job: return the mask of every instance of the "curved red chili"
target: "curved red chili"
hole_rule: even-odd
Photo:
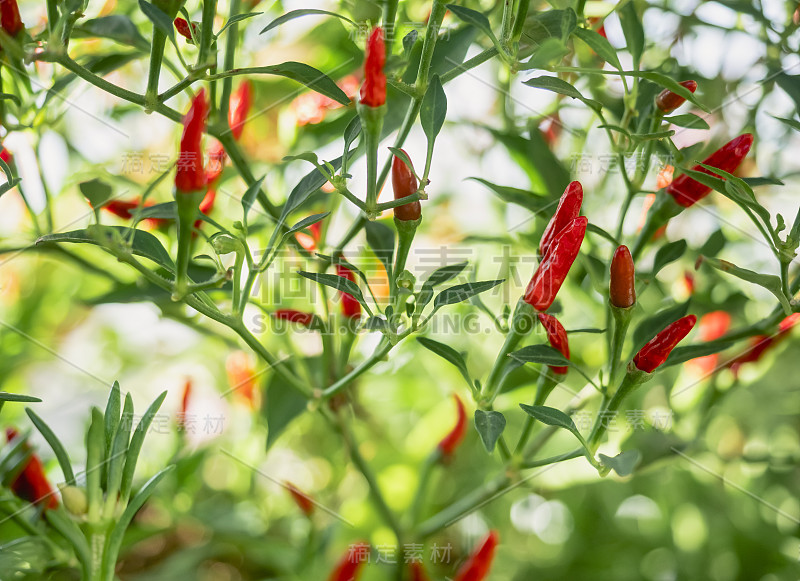
[[[179,17],[174,19],[174,25],[178,33],[185,38],[191,43],[193,43],[192,32],[195,34],[195,38],[199,38],[199,28],[196,22],[191,22],[191,31],[189,23],[183,18]]]
[[[465,407],[459,395],[453,394],[457,407],[457,418],[455,426],[452,429],[438,444],[438,448],[444,459],[449,459],[454,453],[462,441],[466,434],[467,424],[467,419]]]
[[[12,160],[12,154],[5,148],[1,146],[0,147],[0,159],[2,159],[5,163],[10,164]]]
[[[56,509],[59,505],[57,497],[53,488],[46,477],[42,463],[37,454],[31,454],[22,470],[10,484],[10,488],[15,495],[22,499],[34,504],[43,504],[45,509]],[[9,427],[6,431],[6,439],[10,442],[20,435],[16,429]],[[27,442],[24,449],[28,449]]]
[[[341,306],[343,316],[348,319],[357,319],[361,317],[361,306],[357,299],[348,293],[342,292],[341,295]],[[347,279],[355,283],[356,281],[355,276],[351,270],[346,267],[341,265],[337,265],[337,275]]]
[[[418,189],[418,181],[412,170],[401,158],[394,156],[392,167],[392,183],[394,195],[394,199],[398,200],[416,193]],[[398,220],[407,221],[413,221],[421,219],[421,205],[419,201],[414,202],[394,208],[394,215]],[[403,149],[402,151],[408,155]]]
[[[235,140],[239,140],[243,131],[252,103],[252,84],[248,79],[241,83],[236,91],[231,94],[229,105],[229,124],[233,136]]]
[[[372,32],[367,42],[364,70],[364,80],[360,92],[360,102],[364,105],[371,107],[379,107],[385,104],[386,98],[386,77],[383,71],[386,59],[383,28],[377,27]]]
[[[292,309],[278,309],[271,314],[277,319],[300,324],[306,327],[311,327],[315,319],[315,315],[311,313],[308,313]]]
[[[561,197],[556,211],[545,229],[540,242],[539,251],[540,256],[544,258],[548,250],[554,241],[563,230],[579,215],[583,199],[583,192],[581,183],[577,181],[573,181],[566,188]]]
[[[473,552],[465,564],[458,571],[453,581],[483,581],[488,575],[492,562],[496,548],[499,542],[499,532],[492,530],[488,534],[481,543]]]
[[[733,139],[706,159],[703,163],[730,173],[735,171],[749,151],[753,142],[753,134],[743,134]],[[684,207],[690,207],[710,193],[712,188],[704,185],[685,174],[675,178],[665,191],[672,196],[677,203]],[[716,177],[720,176],[698,165],[691,169]]]
[[[348,547],[348,551],[341,559],[328,578],[328,581],[357,581],[360,575],[363,565],[369,562],[370,558],[370,545],[365,542],[359,542]]]
[[[634,364],[639,370],[651,373],[665,362],[671,352],[675,347],[693,328],[697,319],[695,315],[688,315],[670,324],[646,344],[636,355],[633,360]]]
[[[670,113],[676,109],[686,101],[687,99],[667,89],[666,89],[659,93],[655,100],[656,105],[663,113]],[[692,93],[696,91],[697,87],[697,83],[693,80],[689,80],[678,83]]]
[[[315,506],[313,501],[310,496],[307,495],[301,491],[294,485],[291,482],[285,481],[284,486],[287,490],[298,507],[307,517],[311,517],[314,511]]]
[[[430,578],[426,572],[424,567],[421,562],[415,561],[409,562],[409,581],[430,581]]]
[[[539,311],[545,311],[551,306],[571,267],[579,252],[585,233],[588,222],[587,217],[581,216],[574,219],[551,244],[545,256],[535,272],[522,299]]]
[[[628,308],[634,305],[636,301],[635,284],[635,268],[631,254],[627,246],[622,245],[617,248],[612,259],[610,270],[609,300],[612,305],[619,308]]]
[[[208,111],[208,105],[205,95],[205,91],[201,90],[193,100],[190,108],[183,121],[183,131],[180,146],[179,157],[177,161],[176,188],[179,193],[187,193],[205,189],[206,184],[206,176],[203,165],[202,152],[202,138],[205,130]]]
[[[538,317],[547,334],[550,345],[561,353],[565,358],[570,359],[570,354],[567,334],[561,323],[555,317],[545,313],[539,313]],[[567,366],[550,366],[554,373],[561,374],[565,374],[569,371]]]
[[[7,34],[13,37],[17,35],[25,27],[20,16],[17,0],[0,0],[0,25]]]
[[[780,323],[778,332],[772,336],[762,335],[755,336],[750,339],[749,346],[745,351],[726,364],[736,376],[739,369],[744,363],[756,362],[761,359],[765,352],[780,342],[780,341],[800,320],[800,313],[795,313],[783,319]]]

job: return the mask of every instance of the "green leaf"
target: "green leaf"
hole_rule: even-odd
[[[489,290],[504,282],[504,280],[495,280],[491,281],[486,281],[457,285],[441,291],[436,297],[434,301],[434,310],[437,310],[443,306],[462,302],[478,294]]]
[[[664,117],[663,120],[677,126],[695,129],[711,129],[705,120],[698,116],[690,113],[685,114],[668,117]]]
[[[29,408],[25,408],[26,413],[31,421],[47,442],[55,455],[64,476],[65,480],[68,485],[75,485],[75,478],[73,469],[68,455],[62,443],[52,430],[34,411]]]
[[[267,451],[271,447],[292,421],[306,409],[308,403],[305,397],[285,382],[279,374],[273,374],[268,383],[265,393],[265,399],[262,412],[267,423],[268,431],[266,446]]]
[[[558,409],[546,406],[532,406],[524,404],[519,405],[528,415],[545,424],[566,429],[575,435],[584,446],[587,447],[584,439],[578,430],[573,421],[567,414]]]
[[[758,285],[772,293],[779,301],[784,311],[787,316],[792,313],[792,308],[789,300],[784,293],[780,276],[763,274],[739,267],[730,262],[714,258],[702,257],[697,261],[707,264],[715,269],[732,275],[742,280]]]
[[[336,84],[331,78],[317,69],[303,63],[291,61],[275,65],[237,69],[237,74],[265,74],[281,76],[296,81],[313,90],[332,99],[345,106],[350,104],[350,99]]]
[[[567,55],[570,51],[562,40],[557,38],[548,38],[537,47],[529,60],[519,67],[520,70],[543,69],[556,65],[563,57]]]
[[[637,73],[632,73],[633,76],[639,76],[658,84],[683,97],[706,112],[710,112],[708,108],[697,100],[694,94],[686,88],[670,77],[661,73],[654,71],[645,71]]]
[[[482,13],[466,7],[454,4],[445,5],[456,17],[465,22],[474,26],[479,30],[483,32],[491,39],[494,44],[497,44],[497,39],[491,28],[491,25],[487,17]]]
[[[564,80],[551,76],[540,76],[527,80],[522,83],[530,87],[542,89],[560,94],[580,100],[595,110],[599,110],[602,106],[599,102],[586,98],[573,86]]]
[[[175,39],[173,21],[167,14],[146,0],[139,0],[139,6],[142,11],[161,32],[174,43]]]
[[[429,144],[433,142],[443,126],[445,120],[447,109],[447,100],[440,79],[438,75],[434,75],[429,84],[422,101],[420,112],[420,122],[424,132],[427,137]]]
[[[687,249],[687,244],[685,240],[679,240],[673,242],[667,243],[658,250],[655,257],[651,276],[653,277],[664,267],[670,263],[675,261],[681,258]]]
[[[243,224],[246,226],[248,222],[248,214],[254,203],[263,184],[263,182],[266,176],[262,176],[261,178],[248,187],[247,191],[243,194],[241,202],[243,209]]]
[[[73,27],[73,38],[92,37],[107,38],[138,49],[144,51],[148,50],[150,44],[139,32],[136,26],[128,16],[121,14],[110,15],[84,21]]]
[[[149,206],[141,207],[131,212],[135,214],[138,210],[138,219],[137,223],[147,219],[176,220],[177,218],[177,206],[176,202],[166,202]]]
[[[121,239],[130,233],[130,228],[119,226],[104,226],[92,225],[83,230],[58,233],[43,236],[36,240],[36,245],[50,243],[87,243],[97,245],[101,247],[119,243]],[[149,259],[171,272],[174,272],[174,264],[171,258],[158,239],[148,232],[135,229],[130,251],[135,255]]]
[[[262,12],[251,12],[249,13],[242,13],[232,16],[223,26],[216,35],[217,39],[231,26],[243,20],[263,14]]]
[[[621,64],[615,50],[605,37],[592,30],[584,28],[576,28],[573,33],[591,48],[599,56],[618,70],[622,70]]]
[[[127,502],[132,490],[133,481],[135,470],[144,440],[150,428],[151,424],[167,395],[165,390],[153,401],[137,424],[130,442],[126,456],[120,487],[120,496],[123,502]]]
[[[392,271],[392,263],[394,252],[395,236],[395,232],[385,224],[375,221],[367,221],[365,227],[367,242],[372,250],[383,265],[390,280]]]
[[[644,345],[670,324],[686,315],[688,311],[689,303],[688,302],[673,305],[642,321],[635,330],[633,336],[633,353],[638,353]]]
[[[468,266],[468,262],[464,261],[456,264],[443,266],[433,271],[425,281],[433,287],[451,280],[457,276]]]
[[[723,340],[700,344],[676,347],[670,354],[663,366],[667,366],[680,364],[693,359],[721,352],[735,345],[737,341],[724,341],[724,337]]]
[[[37,403],[43,401],[39,398],[35,397],[26,395],[0,391],[0,402],[16,402],[33,403]]]
[[[309,216],[301,220],[287,230],[284,234],[284,238],[285,238],[294,233],[307,228],[329,216],[331,212],[323,212],[325,213],[320,213]]]
[[[362,130],[361,119],[359,115],[355,115],[348,124],[345,129],[343,137],[344,139],[344,152],[348,154],[351,145],[360,134]]]
[[[603,454],[599,454],[598,456],[602,464],[607,467],[614,470],[619,476],[624,477],[629,476],[634,470],[641,460],[641,453],[637,450],[633,449],[621,453],[614,457],[609,457]]]
[[[265,28],[261,30],[260,34],[263,34],[287,22],[300,17],[308,15],[325,15],[337,17],[357,27],[357,24],[343,15],[337,13],[319,9],[297,9],[289,12],[277,18],[268,24]]]
[[[782,117],[772,116],[776,119],[782,122],[796,131],[800,131],[800,121],[794,119],[784,118]]]
[[[318,283],[335,289],[350,295],[358,301],[365,309],[370,316],[372,313],[368,306],[358,285],[350,280],[338,275],[323,273],[318,273],[302,271],[297,271],[299,275]]]
[[[81,192],[93,208],[98,209],[105,205],[112,198],[113,190],[111,186],[96,178],[89,181],[83,182],[78,185]]]
[[[523,363],[533,363],[544,364],[554,366],[571,366],[570,360],[564,357],[560,352],[549,345],[542,344],[530,345],[511,353],[509,356]]]
[[[605,230],[594,224],[589,223],[587,226],[587,231],[598,235],[604,238],[616,246],[620,245],[614,236]]]
[[[110,456],[112,442],[120,421],[121,403],[121,393],[119,383],[115,381],[109,394],[104,414],[104,425],[105,447],[106,458]]]
[[[466,365],[463,355],[448,345],[425,337],[418,337],[417,340],[421,345],[435,354],[444,359],[456,367],[464,378],[467,384],[471,388],[473,384]]]
[[[301,206],[308,198],[312,194],[321,188],[329,179],[315,168],[301,179],[289,195],[283,208],[279,222],[283,223],[290,214]],[[341,167],[342,157],[328,162],[337,170]]]
[[[645,38],[640,16],[636,10],[634,2],[628,2],[618,11],[618,15],[627,44],[627,49],[632,55],[635,68],[638,68],[644,50]]]
[[[466,178],[476,181],[486,186],[503,201],[507,203],[512,203],[525,208],[536,214],[548,208],[552,205],[552,200],[548,198],[527,190],[492,183],[482,178],[475,177]]]
[[[493,411],[475,410],[474,421],[476,428],[488,453],[492,453],[495,447],[497,441],[504,431],[506,424],[506,420],[503,414],[497,411]]]

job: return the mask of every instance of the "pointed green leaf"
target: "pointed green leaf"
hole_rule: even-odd
[[[458,369],[470,388],[473,386],[463,355],[448,345],[425,337],[418,337],[417,341],[424,347],[453,365]]]
[[[443,306],[462,302],[476,295],[487,291],[495,287],[504,282],[504,280],[494,280],[492,281],[486,281],[457,285],[441,291],[436,297],[434,301],[434,310],[437,310]]]
[[[629,476],[634,470],[641,460],[641,453],[637,450],[633,449],[621,453],[614,457],[609,457],[603,454],[598,455],[603,465],[614,470],[619,476],[624,477]]]
[[[358,27],[356,23],[342,15],[337,13],[319,9],[297,9],[299,10],[294,10],[277,18],[271,22],[261,30],[260,34],[263,34],[279,26],[284,23],[303,16],[310,15],[322,15],[333,16],[341,19],[356,27]]]
[[[75,478],[73,469],[68,455],[62,443],[52,430],[34,411],[29,408],[24,408],[31,421],[47,442],[55,455],[64,476],[66,483],[70,485],[75,485]]]
[[[497,441],[504,431],[506,424],[506,420],[503,414],[497,411],[493,411],[475,410],[474,421],[477,430],[486,449],[489,453],[493,452]]]
[[[427,137],[429,144],[433,142],[443,126],[446,117],[447,107],[447,99],[438,75],[434,75],[431,79],[423,99],[420,111],[420,122],[424,132]]]

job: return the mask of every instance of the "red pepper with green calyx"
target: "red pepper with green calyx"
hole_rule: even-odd
[[[17,0],[0,0],[0,26],[10,37],[14,37],[25,28],[20,16]]]
[[[524,301],[539,311],[545,311],[552,305],[581,247],[588,222],[587,217],[579,216],[571,221],[552,242],[548,247],[545,255],[534,274],[523,297]]]
[[[466,435],[467,421],[466,410],[461,398],[454,394],[453,396],[457,406],[457,418],[455,426],[452,429],[438,444],[438,449],[441,454],[442,460],[446,462],[450,460]]]
[[[377,208],[378,188],[378,151],[383,123],[383,118],[386,112],[386,77],[383,71],[386,58],[386,50],[384,42],[384,33],[382,28],[378,27],[373,30],[366,44],[366,54],[364,68],[364,79],[360,92],[360,99],[357,105],[357,110],[361,119],[365,144],[367,168],[367,190],[364,210],[369,220],[374,220],[378,214]]]
[[[570,354],[567,335],[566,331],[562,325],[554,316],[544,313],[539,313],[538,317],[546,332],[550,345],[561,353],[566,359],[570,359]],[[549,366],[554,373],[562,375],[568,372],[568,366]]]
[[[473,552],[465,563],[458,571],[453,581],[484,581],[488,576],[499,540],[499,536],[498,532],[493,530],[489,532],[480,544]]]
[[[392,183],[395,201],[416,194],[418,190],[418,182],[413,170],[399,156],[394,156],[392,167]],[[421,205],[419,201],[415,201],[404,205],[395,207],[394,212],[395,219],[405,222],[411,222],[421,220]],[[404,150],[400,150],[408,156]]]
[[[664,113],[670,113],[683,104],[686,100],[686,98],[666,89],[658,94],[655,100],[656,105],[659,110]],[[697,83],[693,80],[689,80],[678,83],[692,93],[696,91],[697,87]]]
[[[541,238],[539,248],[539,254],[543,259],[546,255],[548,250],[554,241],[558,236],[573,220],[579,216],[583,199],[583,192],[581,183],[577,181],[573,181],[567,187],[561,197],[555,213],[548,224]]]

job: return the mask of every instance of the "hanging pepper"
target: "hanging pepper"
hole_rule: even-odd
[[[633,260],[627,246],[622,245],[617,248],[612,259],[610,270],[609,299],[610,303],[615,307],[622,308],[628,308],[634,305],[636,301],[635,284],[635,270]]]
[[[538,317],[547,334],[550,345],[561,353],[566,359],[570,359],[570,354],[567,334],[563,326],[555,317],[545,313],[539,313]],[[557,374],[565,374],[569,371],[567,366],[550,366],[550,369]]]
[[[473,552],[467,561],[458,571],[453,581],[482,581],[487,578],[492,562],[496,548],[499,542],[499,533],[493,530],[488,533],[481,543]]]
[[[730,327],[731,321],[731,315],[725,311],[720,310],[707,313],[699,319],[698,330],[699,341],[703,343],[711,342],[720,338],[726,334]],[[697,374],[701,376],[706,376],[712,373],[716,370],[719,358],[719,353],[715,353],[709,355],[700,357],[687,361],[687,365],[694,368]]]
[[[256,409],[259,407],[257,399],[259,394],[258,389],[258,380],[250,358],[247,353],[240,351],[234,351],[227,357],[225,365],[229,389],[235,396],[239,397],[252,409]]]
[[[418,181],[412,170],[401,158],[394,156],[392,167],[392,183],[394,194],[394,199],[398,200],[416,193],[418,189]],[[421,219],[421,205],[419,201],[416,201],[400,206],[394,208],[394,215],[397,220],[404,221],[415,221]],[[402,151],[408,155],[403,149]]]
[[[45,509],[56,509],[59,505],[58,500],[53,488],[47,479],[40,458],[35,454],[31,454],[21,471],[10,484],[10,488],[15,495],[22,499],[34,504],[43,504]],[[5,432],[8,443],[19,437],[18,430],[8,427]],[[25,449],[29,447],[26,442]]]
[[[174,19],[174,25],[178,33],[182,36],[186,38],[189,43],[193,44],[194,42],[192,35],[194,32],[194,37],[199,39],[200,29],[197,22],[191,22],[191,30],[189,22],[181,17],[179,17]]]
[[[287,490],[298,507],[305,515],[305,516],[310,518],[313,514],[315,506],[313,501],[310,496],[307,495],[301,491],[294,485],[287,481],[284,482],[284,486]]]
[[[539,311],[545,311],[551,306],[573,263],[579,252],[585,233],[588,222],[587,217],[579,216],[569,223],[547,249],[547,252],[535,272],[529,284],[523,297],[524,301]]]
[[[743,134],[733,139],[706,159],[703,163],[730,173],[735,171],[749,151],[753,142],[753,134]],[[710,193],[711,188],[691,178],[686,173],[677,178],[666,188],[666,192],[674,198],[675,202],[684,207],[690,207]],[[692,169],[715,177],[720,177],[710,171],[698,165]]]
[[[665,362],[671,352],[675,347],[693,328],[697,319],[695,315],[688,315],[670,324],[646,344],[634,357],[633,362],[636,368],[647,373],[651,373]]]
[[[687,99],[667,89],[665,89],[655,97],[655,102],[658,109],[664,113],[670,113],[683,104]],[[697,83],[693,80],[689,80],[678,83],[692,93],[696,91],[697,87]]]
[[[24,29],[24,25],[21,20],[17,0],[0,0],[0,25],[9,36],[14,37],[22,30]]]
[[[102,209],[122,219],[131,219],[133,216],[133,211],[139,207],[140,201],[136,199],[127,201],[125,200],[109,200],[102,208]]]
[[[190,108],[183,120],[183,131],[181,141],[175,182],[178,193],[188,193],[206,189],[207,180],[203,165],[202,150],[202,138],[205,130],[208,111],[208,105],[205,95],[205,90],[201,90],[193,100]]]
[[[192,380],[188,377],[184,383],[184,387],[182,395],[180,409],[177,418],[178,431],[181,432],[186,431],[187,423],[187,413],[189,408],[192,391]]]
[[[386,53],[384,41],[384,33],[382,27],[376,27],[369,37],[367,43],[364,70],[364,80],[360,92],[360,102],[369,107],[379,107],[385,104],[386,98],[386,77],[383,71],[386,59]]]
[[[361,306],[357,299],[348,293],[342,292],[341,295],[341,307],[343,316],[348,319],[359,319],[361,316]],[[341,265],[336,265],[337,275],[347,279],[355,283],[356,281],[354,273],[346,267]]]
[[[12,154],[5,148],[1,146],[0,147],[0,159],[2,159],[6,164],[10,164],[12,161]]]
[[[328,581],[357,581],[360,575],[363,565],[369,561],[370,557],[370,545],[365,542],[360,542],[349,546],[347,553],[342,558],[329,576]]]
[[[321,234],[322,220],[311,225],[308,229],[311,234],[307,234],[303,232],[296,232],[295,237],[300,246],[310,253],[314,253],[318,249],[318,245],[321,238]]]
[[[417,561],[411,561],[409,564],[409,581],[430,581],[430,579],[426,572],[424,567],[421,562]]]
[[[238,141],[242,134],[248,114],[252,104],[252,83],[248,80],[244,80],[239,86],[236,91],[231,94],[229,105],[228,119],[232,134],[235,140]]]
[[[583,192],[581,183],[577,181],[573,181],[566,188],[561,197],[556,211],[545,229],[540,241],[539,254],[543,259],[546,255],[548,250],[554,241],[558,236],[573,220],[579,216],[583,199]]]
[[[466,435],[467,419],[465,407],[460,397],[454,394],[453,396],[457,406],[457,417],[456,424],[448,434],[439,442],[438,447],[444,461],[448,461],[453,455],[465,436]]]
[[[307,313],[292,309],[280,309],[273,312],[273,317],[277,319],[300,324],[310,329],[315,322],[316,316],[311,313]]]
[[[779,343],[800,319],[800,313],[795,313],[782,320],[777,333],[771,336],[763,335],[759,335],[755,336],[750,339],[749,347],[741,354],[729,361],[727,365],[731,370],[735,376],[738,376],[739,369],[744,364],[758,361],[769,349]]]

